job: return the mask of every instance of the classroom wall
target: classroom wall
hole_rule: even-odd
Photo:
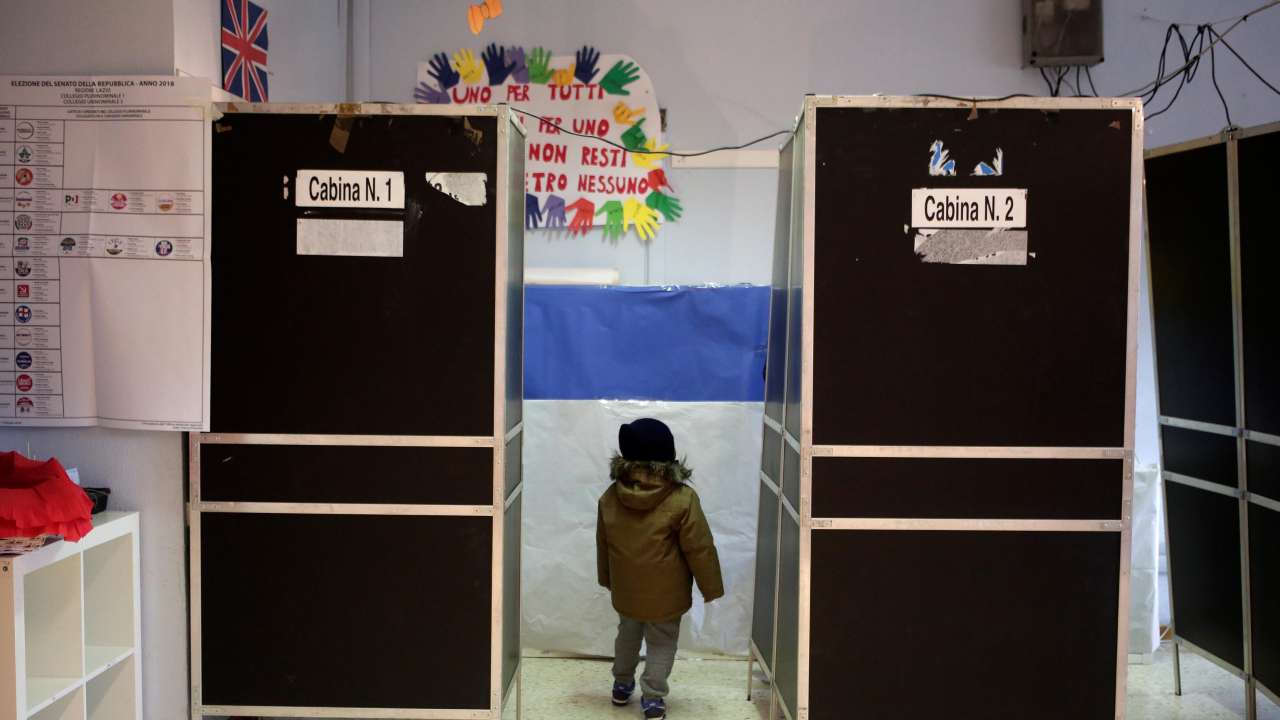
[[[172,40],[174,56],[173,63],[176,73],[184,75],[208,78],[215,81],[219,80],[221,71],[218,40],[220,23],[220,3],[203,0],[172,0],[173,14],[173,33]]]
[[[762,0],[699,2],[660,0],[587,4],[568,0],[507,3],[503,15],[487,24],[481,37],[469,34],[463,4],[453,8],[410,0],[354,0],[358,43],[353,61],[355,97],[411,102],[417,62],[436,52],[495,43],[545,46],[565,54],[588,42],[606,52],[627,52],[645,67],[668,114],[667,140],[674,149],[700,149],[739,142],[792,125],[804,94],[938,93],[961,95],[1045,94],[1039,72],[1021,69],[1020,3],[1013,0],[971,0],[960,4],[924,0],[801,0],[785,3]],[[768,283],[776,173],[770,170],[684,170],[670,174],[687,211],[681,221],[666,226],[647,249],[632,236],[614,244],[596,232],[584,238],[543,230],[528,232],[526,256],[530,266],[617,267],[625,284]],[[1121,94],[1152,80],[1168,21],[1212,21],[1257,8],[1258,0],[1110,0],[1105,4],[1106,60],[1093,74],[1100,94]],[[1153,147],[1217,132],[1227,123],[1205,67],[1174,108],[1147,125],[1146,144]],[[1253,125],[1280,119],[1280,98],[1263,87],[1232,56],[1219,52],[1217,75],[1237,125]],[[1140,318],[1137,462],[1159,463],[1149,314],[1144,283]],[[1280,10],[1253,18],[1227,40],[1273,82],[1280,74]]]
[[[156,73],[171,74],[175,49],[172,42],[174,9],[172,0],[18,0],[4,0],[0,10],[4,18],[0,25],[0,74],[69,74],[93,71],[127,74]]]

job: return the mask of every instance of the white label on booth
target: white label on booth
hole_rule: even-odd
[[[404,209],[405,201],[403,172],[396,171],[303,170],[298,170],[296,178],[296,186],[292,192],[297,207]]]
[[[919,228],[1025,228],[1027,215],[1027,189],[962,189],[914,188],[912,192],[912,226]]]
[[[403,222],[399,220],[369,220],[314,218],[298,218],[296,233],[297,255],[316,255],[362,257],[403,257]]]

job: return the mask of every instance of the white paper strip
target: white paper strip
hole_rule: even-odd
[[[430,187],[451,197],[463,205],[472,206],[483,206],[487,203],[486,186],[487,176],[481,172],[429,172],[424,176]]]
[[[524,272],[524,280],[526,285],[586,285],[590,286],[615,285],[619,283],[620,275],[619,270],[612,268],[572,268],[550,267],[527,267]]]
[[[403,258],[403,222],[398,220],[369,220],[302,218],[297,220],[297,255],[358,256]]]

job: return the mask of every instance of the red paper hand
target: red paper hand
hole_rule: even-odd
[[[595,210],[594,204],[585,198],[581,198],[573,203],[566,206],[566,209],[575,212],[574,216],[570,222],[569,229],[569,233],[580,233],[584,234],[590,230],[594,222]]]
[[[650,190],[656,191],[660,190],[664,187],[669,188],[674,191],[667,178],[663,169],[659,168],[650,171],[647,176],[648,183]]]

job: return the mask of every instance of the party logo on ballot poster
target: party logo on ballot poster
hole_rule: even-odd
[[[542,48],[507,47],[491,44],[479,52],[466,48],[451,54],[442,52],[419,64],[415,99],[420,103],[470,105],[505,103],[532,115],[518,115],[525,129],[526,227],[558,229],[584,233],[594,225],[603,225],[605,236],[615,240],[633,228],[642,241],[652,239],[661,221],[678,219],[683,209],[668,183],[662,163],[667,145],[661,143],[661,117],[652,83],[642,68],[627,55],[603,54],[587,46],[570,55],[554,55]]]

